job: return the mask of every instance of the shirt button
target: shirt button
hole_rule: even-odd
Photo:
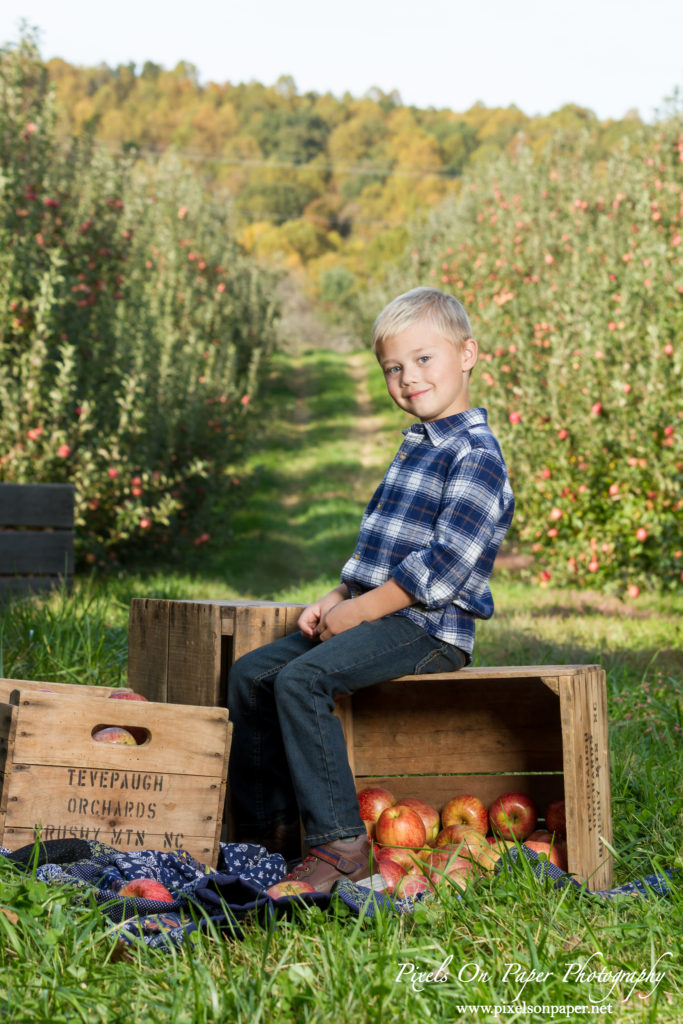
[[[402,452],[399,455],[399,459],[401,460],[405,460],[407,456],[406,457],[406,453]]]
[[[354,557],[355,560],[359,560],[360,559],[360,555],[359,553],[355,553],[353,557]]]

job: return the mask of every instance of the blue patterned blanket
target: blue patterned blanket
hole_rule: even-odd
[[[171,853],[150,850],[123,852],[97,842],[76,839],[46,841],[13,853],[0,846],[0,854],[33,873],[38,879],[74,888],[74,899],[93,896],[102,911],[118,929],[122,942],[142,941],[153,947],[182,943],[193,930],[216,930],[227,937],[242,938],[244,926],[253,921],[264,926],[280,915],[292,916],[294,905],[302,903],[326,908],[337,898],[355,914],[370,917],[380,912],[402,914],[414,911],[414,900],[399,900],[348,881],[338,884],[334,894],[312,893],[293,898],[272,899],[265,890],[283,878],[288,868],[280,854],[269,854],[264,847],[248,844],[221,844],[218,863],[215,870],[194,860],[185,850]],[[576,879],[544,860],[539,862],[535,853],[522,846],[522,851],[538,879],[551,879],[556,887],[572,885],[587,896],[609,898],[624,894],[647,896],[651,893],[667,896],[678,872],[674,869],[607,890],[593,892],[585,889]],[[124,882],[140,878],[155,878],[175,896],[173,903],[119,896],[117,891]],[[497,865],[497,870],[511,870],[519,851],[513,848]],[[430,895],[415,898],[426,902]]]

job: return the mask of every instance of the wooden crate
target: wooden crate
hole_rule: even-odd
[[[0,600],[7,597],[32,593],[56,586],[63,580],[70,580],[73,570],[74,524],[74,484],[19,484],[1,483],[0,488]]]
[[[236,659],[253,649],[294,631],[303,605],[272,602],[232,601],[178,601],[158,599],[133,599],[129,614],[128,685],[150,700],[213,706],[226,706],[228,669]]]
[[[613,865],[605,843],[611,843],[612,833],[605,674],[598,666],[525,666],[474,668],[438,675],[409,676],[371,687],[336,701],[358,789],[374,783],[387,786],[398,797],[413,795],[441,807],[454,795],[472,791],[487,804],[507,789],[527,792],[543,808],[550,799],[564,795],[567,804],[569,869],[587,880],[590,889],[610,887]],[[295,630],[302,604],[216,601],[192,602],[143,599],[131,603],[129,645],[129,685],[151,699],[225,706],[227,672],[235,657]],[[228,814],[225,838],[231,836]]]
[[[14,850],[29,843],[39,834],[42,839],[81,838],[100,841],[121,850],[152,849],[171,851],[184,848],[203,863],[216,865],[224,803],[230,730],[227,710],[130,701],[103,701],[100,696],[43,692],[35,688],[15,688],[9,699],[0,701],[0,844]],[[147,731],[145,742],[131,747],[93,741],[92,732],[101,725],[117,725]]]
[[[471,792],[488,805],[505,791],[521,791],[535,800],[541,815],[548,801],[563,796],[566,803],[569,871],[585,880],[591,890],[611,887],[613,862],[606,844],[612,844],[612,832],[605,671],[594,666],[534,666],[468,669],[437,675],[407,676],[364,689],[337,701],[357,790],[373,784],[388,788],[397,798],[411,795],[440,809],[453,797]]]

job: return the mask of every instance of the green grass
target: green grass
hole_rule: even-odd
[[[305,908],[270,932],[251,925],[243,942],[208,934],[169,954],[141,948],[122,953],[113,930],[94,906],[74,906],[67,891],[39,883],[0,860],[0,1018],[9,1021],[168,1022],[375,1022],[493,1020],[492,1014],[457,1011],[458,1004],[509,1005],[520,990],[513,972],[534,970],[548,977],[528,983],[520,999],[557,1008],[556,1015],[607,995],[610,985],[578,980],[575,966],[595,956],[609,972],[647,970],[661,955],[664,976],[657,988],[620,981],[608,1002],[616,1021],[677,1021],[682,997],[681,930],[683,900],[679,883],[671,897],[601,899],[539,883],[522,863],[510,873],[482,880],[460,900],[447,890],[409,917],[359,920],[341,908],[332,914]],[[295,359],[280,354],[273,362],[262,437],[255,438],[245,464],[225,470],[240,479],[244,502],[230,511],[217,491],[206,514],[210,543],[175,554],[168,564],[108,577],[79,579],[72,590],[47,599],[13,603],[0,613],[2,675],[116,685],[125,683],[128,605],[132,597],[236,597],[307,601],[332,585],[353,541],[362,509],[378,478],[377,469],[394,451],[403,420],[389,407],[371,357],[363,354],[376,416],[372,458],[361,459],[362,440],[345,356],[314,351]],[[578,662],[603,664],[607,674],[617,884],[680,864],[683,835],[680,604],[669,595],[644,595],[630,606],[600,595],[537,588],[502,573],[494,581],[497,615],[478,629],[477,661],[484,664]],[[425,982],[415,991],[401,964],[414,965],[414,974],[434,972],[450,956],[446,982]],[[507,1019],[548,1020],[549,1016],[522,1012]]]

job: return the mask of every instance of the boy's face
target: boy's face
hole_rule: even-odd
[[[477,361],[477,342],[473,339],[468,339],[458,346],[444,338],[428,322],[418,321],[383,343],[377,354],[386,380],[390,396],[398,406],[425,423],[462,412],[470,407],[468,386],[469,372]]]

